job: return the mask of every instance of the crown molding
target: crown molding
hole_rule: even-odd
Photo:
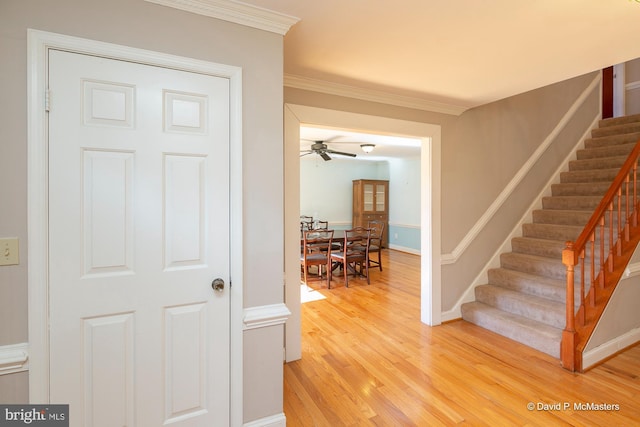
[[[145,0],[145,1],[197,14],[211,17],[283,35],[287,33],[291,27],[301,19],[291,16],[233,0]]]
[[[292,88],[313,91],[331,95],[342,96],[362,100],[427,111],[454,115],[458,116],[468,109],[469,107],[426,100],[424,99],[393,94],[386,92],[362,88],[303,77],[289,74],[284,74],[284,86]]]

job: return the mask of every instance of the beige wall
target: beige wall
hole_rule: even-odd
[[[442,150],[442,253],[451,253],[509,183],[561,120],[571,106],[597,75],[589,74],[466,111],[457,120],[451,138],[443,139]],[[462,294],[513,229],[562,162],[591,126],[599,111],[599,93],[596,88],[532,168],[455,263],[442,266],[442,308],[447,310],[454,306]]]
[[[531,156],[567,112],[576,99],[596,77],[597,73],[592,73],[469,110],[458,117],[401,108],[289,88],[285,88],[285,102],[295,104],[442,125],[441,228],[442,254],[450,253],[461,241],[522,166]],[[462,295],[517,223],[554,172],[598,116],[600,109],[600,88],[596,88],[559,134],[537,164],[458,260],[454,264],[442,266],[442,311],[450,309]],[[587,347],[587,351],[606,345],[610,347],[619,345],[621,336],[640,336],[640,316],[636,307],[640,290],[640,279],[637,275],[622,281]],[[637,269],[640,262],[639,250],[632,261]]]
[[[27,29],[31,28],[243,67],[243,147],[244,215],[243,222],[244,244],[244,306],[249,307],[282,303],[283,168],[282,151],[282,36],[275,34],[184,12],[138,0],[1,0],[0,5],[0,92],[3,96],[0,105],[0,180],[8,185],[0,186],[0,237],[19,237],[21,265],[10,267],[0,267],[0,346],[27,341],[27,135]],[[245,384],[251,384],[251,392],[244,397],[244,422],[282,413],[282,337],[282,326],[252,330],[244,339]],[[27,381],[27,374],[0,376],[0,399],[6,402],[24,400]]]
[[[626,85],[631,85],[631,88],[626,90],[625,97],[625,115],[640,114],[640,58],[628,62],[625,65],[625,81]]]
[[[638,310],[638,301],[640,301],[640,276],[637,272],[640,266],[640,248],[637,247],[628,267],[636,272],[628,277],[623,277],[613,293],[610,301],[593,333],[591,338],[585,347],[585,352],[596,350],[599,346],[606,353],[613,354],[633,342],[640,337],[640,314]]]
[[[458,116],[421,111],[373,103],[289,88],[285,88],[285,102],[289,103],[440,125],[442,130],[441,187],[441,234],[443,254],[450,253],[463,239],[565,114],[576,99],[593,80],[596,74],[590,74],[469,110]],[[455,264],[442,266],[442,311],[450,310],[492,255],[509,234],[551,175],[589,127],[599,111],[599,96],[596,90],[543,156],[540,161]]]

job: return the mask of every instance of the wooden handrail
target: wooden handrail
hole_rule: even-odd
[[[566,325],[562,335],[561,352],[562,367],[572,371],[582,371],[582,351],[602,314],[634,251],[640,240],[640,228],[638,224],[638,189],[637,185],[638,161],[640,157],[640,139],[628,157],[579,236],[574,242],[567,242],[562,254],[562,261],[567,270],[566,307]],[[579,302],[576,306],[576,280],[579,280]],[[595,249],[599,251],[598,257]]]

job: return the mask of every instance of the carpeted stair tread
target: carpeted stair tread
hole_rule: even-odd
[[[588,210],[562,210],[558,209],[554,210],[550,209],[537,209],[532,212],[533,223],[578,226],[584,226],[588,222],[592,215],[592,212]]]
[[[593,129],[591,132],[591,137],[600,137],[607,136],[615,134],[620,134],[640,132],[640,122],[630,122],[628,123],[618,124],[614,124],[600,128]]]
[[[552,327],[539,322],[506,312],[476,301],[464,305],[462,311],[462,318],[465,320],[506,337],[514,340],[556,358],[560,357],[560,343],[562,336],[562,330],[557,328]]]
[[[528,318],[556,328],[563,328],[565,323],[565,304],[560,302],[534,295],[518,292],[504,287],[486,284],[475,287],[475,300],[507,312]]]
[[[552,258],[558,258],[562,256],[562,252],[566,245],[566,240],[561,240],[545,239],[532,237],[518,236],[511,239],[512,252],[529,254]]]
[[[496,268],[488,270],[488,283],[494,285],[529,295],[533,295],[565,304],[566,298],[566,284],[564,280],[548,278],[519,271],[502,268]]]
[[[500,255],[500,267],[531,274],[535,274],[549,278],[563,280],[566,276],[566,268],[560,259],[522,253],[508,252]],[[579,271],[575,272],[576,279],[578,281]]]
[[[560,183],[551,185],[551,190],[552,196],[570,196],[575,195],[594,196],[598,196],[602,197],[610,187],[611,183],[610,181],[602,181],[598,182],[594,182]]]
[[[598,158],[594,159],[574,160],[569,161],[568,166],[570,171],[587,170],[594,170],[615,168],[615,169],[619,170],[626,160],[627,156],[610,156],[612,157]]]
[[[595,138],[589,138],[585,139],[584,145],[586,149],[593,148],[604,147],[618,145],[618,144],[635,143],[640,139],[640,132],[633,133],[619,134],[606,136]]]
[[[614,126],[632,123],[636,122],[640,122],[640,114],[632,114],[634,115],[629,115],[618,117],[613,117],[599,120],[598,127],[601,128]]]
[[[601,182],[607,182],[610,184],[616,176],[619,170],[619,166],[618,168],[614,168],[591,170],[587,170],[565,171],[560,173],[560,183],[578,183]]]
[[[555,240],[575,240],[583,230],[584,226],[576,225],[564,225],[540,223],[528,223],[522,225],[523,235],[525,237],[531,237]]]
[[[548,196],[542,198],[542,205],[544,209],[571,210],[585,210],[594,211],[600,202],[602,197],[600,196]]]
[[[532,221],[522,225],[521,235],[511,239],[511,251],[500,254],[500,267],[489,269],[487,273],[487,284],[474,287],[476,301],[462,304],[461,310],[463,319],[558,358],[565,320],[566,282],[566,267],[562,262],[562,253],[568,241],[574,241],[580,235],[629,154],[640,139],[640,114],[634,116],[600,121],[600,128],[591,130],[591,138],[585,139],[583,149],[577,150],[576,159],[569,162],[567,171],[560,172],[560,182],[550,185],[550,195],[541,199],[542,209],[534,209],[531,213]],[[601,262],[601,247],[588,248],[583,262],[588,266],[593,258]],[[609,248],[608,237],[610,220],[606,218],[604,253],[608,254]],[[581,282],[583,271],[578,267],[574,272],[576,284]],[[577,308],[579,304],[580,288],[576,287],[574,299]],[[592,280],[590,270],[584,271],[588,288]],[[613,220],[613,228],[617,230],[617,216]],[[623,201],[622,213],[625,208]]]
[[[576,154],[577,159],[581,160],[603,158],[622,156],[626,158],[633,149],[637,141],[624,144],[618,144],[614,145],[595,148],[583,149],[577,151]]]

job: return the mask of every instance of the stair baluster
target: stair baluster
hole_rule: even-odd
[[[566,305],[566,325],[562,335],[561,352],[561,361],[564,368],[573,371],[582,371],[582,352],[592,333],[640,240],[640,227],[638,227],[637,170],[640,157],[640,139],[622,167],[585,227],[575,242],[568,241],[562,255],[562,260],[567,272]],[[580,304],[575,306],[575,269],[577,265],[581,272],[579,280]],[[585,256],[588,246],[592,248],[589,262],[590,283],[585,283]],[[600,259],[596,266],[595,247],[597,239],[600,249]],[[608,243],[608,254],[605,259],[605,251]]]

